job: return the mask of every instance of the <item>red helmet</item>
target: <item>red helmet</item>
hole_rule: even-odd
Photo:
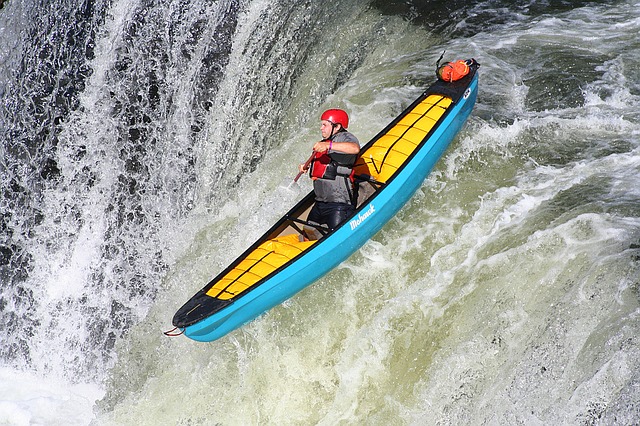
[[[341,124],[343,128],[348,129],[349,119],[348,114],[344,110],[338,109],[327,109],[321,116],[321,120],[325,120],[330,122],[334,124]]]

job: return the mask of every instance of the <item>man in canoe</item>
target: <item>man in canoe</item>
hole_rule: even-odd
[[[328,109],[321,116],[321,132],[323,139],[313,145],[313,155],[311,161],[299,166],[300,172],[304,173],[309,171],[313,184],[316,202],[309,213],[308,222],[325,225],[330,229],[334,229],[354,212],[357,195],[353,180],[353,168],[360,150],[360,144],[357,138],[351,133],[347,131],[349,120],[348,114],[344,110],[338,109]]]

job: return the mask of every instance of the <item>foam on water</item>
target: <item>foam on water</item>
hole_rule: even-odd
[[[167,381],[178,385],[180,396],[194,401],[197,408],[183,407],[175,420],[215,418],[224,423],[299,422],[334,424],[343,421],[380,423],[399,418],[413,424],[467,423],[473,419],[499,423],[547,424],[558,417],[587,422],[616,415],[631,420],[636,414],[627,407],[615,413],[617,395],[633,399],[634,380],[625,380],[640,356],[630,340],[637,326],[637,306],[632,297],[637,267],[630,242],[637,238],[638,217],[608,213],[607,200],[630,196],[639,166],[637,148],[616,153],[585,142],[576,133],[609,141],[612,135],[636,135],[638,125],[612,112],[608,101],[596,109],[565,108],[532,113],[526,106],[527,85],[504,87],[487,69],[506,62],[488,55],[484,90],[477,117],[419,193],[384,230],[341,267],[292,300],[209,348],[170,341],[163,356],[183,360],[170,375],[146,382],[139,392],[120,400],[109,419],[122,422],[133,402],[146,401],[140,412],[151,413],[158,409],[157,393],[166,390]],[[552,147],[554,138],[588,149],[570,161],[550,162],[544,146],[530,151],[538,143]],[[383,100],[359,107],[352,103],[360,117],[393,116],[400,106],[385,106]],[[509,100],[496,113],[498,117],[524,115],[510,122],[483,121],[494,96]],[[199,388],[213,382],[226,402],[214,405]],[[414,96],[415,85],[395,89],[407,103]],[[254,225],[232,231],[231,238],[254,233]],[[195,384],[189,367],[208,366],[197,374]],[[355,82],[339,94],[349,101]],[[517,76],[516,65],[510,65],[503,71]],[[485,43],[489,35],[478,35],[474,43]],[[369,79],[364,68],[358,78]],[[227,413],[229,404],[240,409]],[[607,275],[620,278],[606,282]],[[515,112],[508,106],[519,105]]]
[[[381,16],[365,2],[340,3],[353,24],[343,31],[328,32],[333,3],[301,3],[298,10],[278,1],[197,3],[185,9],[179,0],[148,8],[138,1],[113,2],[96,41],[93,71],[78,99],[82,107],[70,114],[57,145],[60,185],[43,192],[44,216],[29,247],[35,266],[24,286],[39,297],[29,312],[39,325],[29,346],[31,375],[13,367],[0,370],[0,424],[188,424],[552,424],[631,424],[637,421],[640,354],[638,293],[640,134],[638,115],[638,2],[601,6],[595,4],[533,17],[508,3],[501,9],[513,22],[478,24],[472,13],[455,27],[456,38],[445,38],[393,16]],[[172,313],[311,188],[305,176],[298,185],[288,185],[318,134],[317,115],[326,106],[344,106],[352,112],[352,129],[364,142],[398,114],[433,79],[434,63],[444,49],[457,57],[473,56],[480,61],[480,94],[472,118],[414,198],[384,229],[341,266],[289,301],[213,344],[198,344],[185,338],[165,338]],[[225,21],[232,26],[228,61],[221,61],[222,79],[214,81],[219,94],[206,109],[189,100],[202,97],[200,66],[211,58],[207,49],[221,40]],[[167,80],[161,100],[171,107],[152,109],[135,83],[157,72],[144,55],[167,50],[170,66],[161,73]],[[125,143],[129,129],[120,122],[138,117],[114,112],[127,103],[149,117],[147,155],[134,156],[138,145]],[[480,16],[492,5],[481,2],[470,9]],[[118,206],[134,220],[118,222]],[[159,31],[150,24],[155,18],[168,24]],[[148,174],[135,167],[139,159],[150,167]],[[143,29],[132,25],[150,16]]]
[[[0,368],[0,425],[22,426],[87,425],[94,418],[93,407],[96,401],[104,396],[104,390],[94,384],[80,384],[70,385],[64,380],[57,380],[51,377],[40,377],[32,373]]]

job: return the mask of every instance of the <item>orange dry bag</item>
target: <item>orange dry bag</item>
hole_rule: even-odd
[[[440,79],[447,82],[451,82],[456,81],[466,76],[469,72],[469,65],[468,61],[462,60],[458,60],[456,61],[447,63],[437,68],[437,74]]]

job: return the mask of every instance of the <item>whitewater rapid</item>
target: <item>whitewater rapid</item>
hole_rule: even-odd
[[[292,2],[272,0],[51,2],[46,4],[6,1],[0,18],[0,94],[2,98],[2,214],[0,317],[6,327],[0,342],[0,424],[33,425],[218,424],[633,424],[639,421],[640,166],[640,4],[636,1],[594,2],[554,5],[477,1],[450,10],[451,2]],[[474,57],[481,63],[479,99],[470,120],[411,202],[361,250],[317,283],[224,339],[207,345],[165,335],[174,312],[311,188],[308,180],[290,183],[319,133],[317,117],[328,106],[349,110],[354,134],[366,142],[434,81],[434,64],[444,49],[449,59]]]

